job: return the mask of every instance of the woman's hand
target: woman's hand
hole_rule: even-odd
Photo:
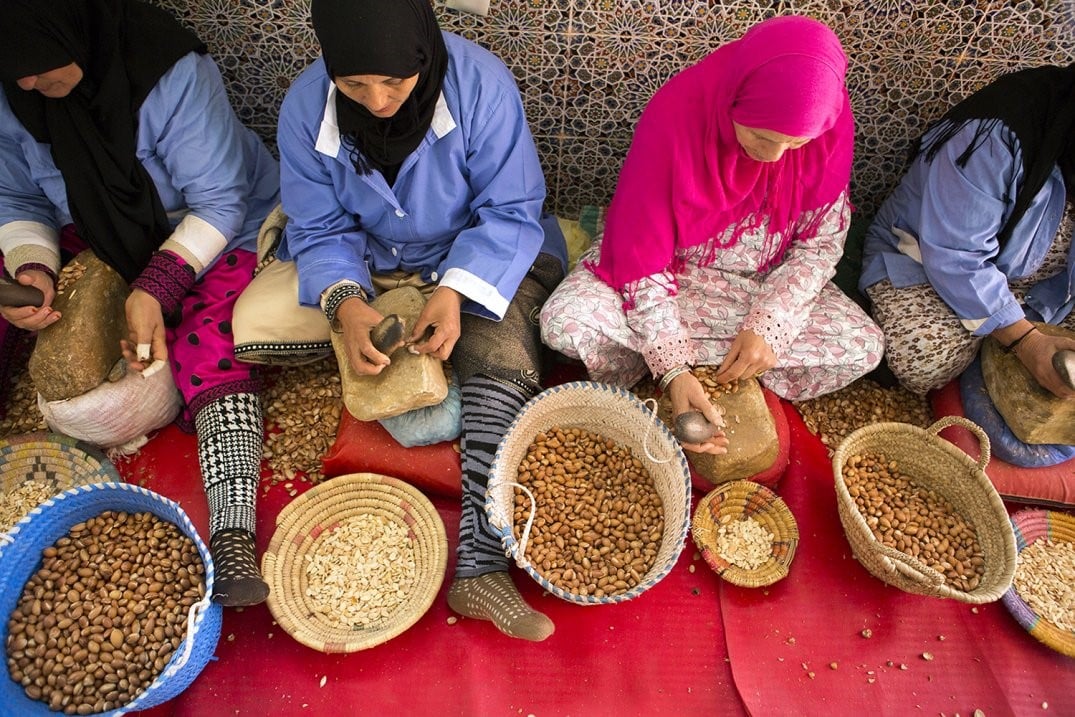
[[[127,340],[121,340],[121,347],[123,355],[131,369],[141,371],[145,369],[156,360],[166,361],[168,357],[162,309],[158,300],[146,291],[134,288],[124,304],[129,335]]]
[[[447,360],[460,336],[460,308],[463,301],[463,296],[451,288],[440,286],[433,293],[424,307],[408,339],[409,349],[414,353],[430,354],[442,360]],[[425,337],[426,330],[433,327],[432,335]]]
[[[344,300],[337,309],[336,318],[341,328],[347,356],[352,368],[360,375],[376,375],[382,372],[391,362],[389,357],[376,349],[371,340],[371,330],[385,317],[361,298],[354,297]]]
[[[4,306],[0,307],[0,315],[11,324],[24,330],[37,331],[53,324],[61,318],[61,314],[50,307],[56,295],[52,277],[42,271],[34,269],[29,269],[18,273],[16,277],[17,282],[22,285],[35,287],[41,291],[44,296],[42,306],[38,307],[10,307]]]
[[[707,393],[696,377],[689,371],[676,376],[667,386],[672,408],[673,419],[683,413],[690,411],[700,411],[710,423],[722,429],[726,426],[722,415],[711,402]],[[719,430],[706,441],[699,444],[682,443],[683,448],[700,453],[708,453],[716,455],[726,453],[729,441],[723,430]]]
[[[1038,383],[1057,397],[1070,400],[1075,398],[1075,390],[1065,383],[1052,365],[1052,357],[1055,352],[1062,349],[1075,350],[1075,340],[1057,336],[1051,336],[1034,329],[1015,348],[1016,355]]]
[[[726,356],[714,378],[719,383],[730,383],[739,379],[754,377],[777,365],[777,359],[773,351],[763,338],[750,330],[744,330],[739,332],[733,341]]]

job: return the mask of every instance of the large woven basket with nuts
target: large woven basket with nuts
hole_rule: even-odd
[[[689,524],[691,486],[689,468],[679,444],[653,411],[632,393],[606,384],[582,381],[555,386],[532,398],[523,408],[499,445],[491,467],[485,510],[508,555],[548,592],[576,604],[589,605],[622,602],[639,596],[669,574],[684,546]]]
[[[1022,627],[1044,644],[1069,657],[1075,657],[1075,516],[1057,511],[1038,509],[1024,509],[1011,516],[1019,553],[1013,586],[1003,596],[1004,604]]]
[[[977,604],[998,600],[1011,585],[1016,565],[1016,546],[1011,524],[999,495],[983,470],[990,460],[989,439],[979,426],[964,418],[949,415],[925,429],[905,423],[878,423],[858,429],[843,440],[832,458],[839,515],[855,557],[874,576],[905,591]],[[949,425],[961,425],[976,435],[982,445],[978,462],[937,434]]]
[[[415,488],[395,478],[371,473],[357,473],[332,478],[303,493],[284,508],[277,518],[277,526],[262,560],[263,574],[270,587],[268,606],[275,619],[297,642],[326,653],[349,653],[379,645],[404,632],[426,613],[438,593],[445,574],[448,546],[444,525],[432,503]]]
[[[218,643],[222,619],[222,606],[210,601],[214,578],[212,558],[189,518],[177,503],[146,489],[127,483],[97,483],[77,486],[44,501],[14,526],[0,552],[0,642],[7,647],[0,678],[0,701],[4,714],[53,715],[69,709],[69,713],[100,715],[124,714],[164,703],[188,687],[211,659]],[[35,644],[34,630],[18,629],[31,615],[49,625],[47,610],[55,610],[51,631],[58,627],[65,641],[49,649],[61,653],[39,666],[31,655],[49,646]],[[36,580],[44,580],[42,597],[27,608],[24,587]],[[64,550],[82,554],[82,566],[73,574],[78,555],[64,560]],[[78,680],[65,685],[52,677],[60,672]],[[113,673],[120,667],[128,674],[122,685]],[[46,596],[65,581],[72,589]],[[54,675],[37,674],[54,660]],[[121,693],[135,693],[132,699],[116,698]],[[60,562],[47,567],[58,551]],[[131,579],[139,581],[138,589],[128,587]],[[14,680],[13,671],[22,672],[22,680]],[[73,615],[87,618],[84,624]]]
[[[720,484],[699,502],[692,521],[692,536],[707,564],[725,580],[739,586],[756,587],[770,585],[787,576],[799,539],[797,523],[785,502],[771,490],[753,481],[738,480]]]

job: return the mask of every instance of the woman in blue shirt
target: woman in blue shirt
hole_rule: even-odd
[[[919,394],[944,385],[964,371],[975,357],[983,338],[990,335],[1015,353],[1040,385],[1059,397],[1074,398],[1075,393],[1052,368],[1051,357],[1059,349],[1075,349],[1075,341],[1038,332],[1032,320],[1075,328],[1072,308],[1075,291],[1075,247],[1071,242],[1075,216],[1071,200],[1075,183],[1075,67],[1046,66],[1007,74],[954,107],[924,135],[908,172],[878,212],[867,233],[860,286],[872,301],[874,317],[885,332],[887,361],[902,385]]]
[[[133,369],[146,369],[154,360],[168,361],[186,405],[184,420],[196,428],[200,466],[210,508],[210,546],[217,572],[213,598],[226,605],[254,604],[266,599],[268,588],[258,572],[254,539],[254,508],[262,450],[263,427],[256,375],[234,360],[230,325],[235,298],[252,275],[257,229],[278,198],[278,167],[259,139],[239,122],[228,102],[219,71],[201,41],[162,10],[135,0],[5,0],[0,6],[0,196],[0,248],[7,273],[22,284],[36,286],[45,297],[42,307],[0,307],[0,314],[13,325],[32,331],[63,323],[52,305],[60,262],[60,238],[75,233],[132,287],[125,306],[129,337],[122,350]]]
[[[414,351],[452,360],[462,393],[463,506],[457,567],[448,598],[451,608],[466,616],[491,620],[507,635],[541,641],[554,631],[552,622],[523,602],[507,573],[508,561],[484,513],[485,489],[494,451],[520,407],[540,389],[540,343],[536,322],[538,309],[564,272],[566,249],[555,220],[543,220],[544,180],[513,76],[494,55],[465,39],[441,32],[427,0],[313,0],[312,21],[324,55],[295,80],[282,106],[278,132],[283,210],[290,217],[278,256],[296,261],[301,303],[321,305],[329,321],[342,333],[350,362],[358,374],[378,374],[390,361],[371,344],[370,331],[383,317],[365,301],[375,293],[375,278],[411,279],[425,286],[428,299],[408,338]]]

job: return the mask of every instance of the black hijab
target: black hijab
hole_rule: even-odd
[[[1060,166],[1069,196],[1075,189],[1075,69],[1075,64],[1066,67],[1046,66],[1018,71],[1003,76],[955,106],[940,120],[938,133],[920,148],[927,161],[932,161],[941,147],[971,120],[984,120],[970,144],[956,160],[962,167],[984,141],[986,136],[999,121],[1007,126],[1018,138],[1024,172],[1022,184],[1017,190],[1011,215],[998,234],[998,242],[1003,246],[1056,165]]]
[[[189,51],[207,51],[201,41],[163,10],[136,0],[0,0],[0,80],[15,116],[38,141],[51,144],[52,156],[65,181],[71,213],[80,234],[98,256],[130,282],[140,274],[154,252],[172,231],[152,180],[136,156],[136,117],[141,104],[163,74]],[[24,91],[15,84],[18,79],[64,67],[74,61],[82,70],[85,77],[65,98],[47,98],[35,90]]]
[[[355,75],[380,75],[397,78],[408,78],[418,74],[418,81],[411,94],[395,115],[389,118],[379,118],[341,92],[335,93],[338,126],[357,172],[368,175],[373,168],[381,171],[390,185],[394,183],[400,165],[420,144],[430,126],[448,63],[447,50],[429,0],[313,0],[311,6],[312,21],[331,78]]]

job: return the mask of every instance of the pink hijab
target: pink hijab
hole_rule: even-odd
[[[794,231],[804,212],[827,209],[848,186],[853,149],[853,119],[844,80],[848,61],[835,34],[820,22],[801,16],[782,16],[759,23],[738,40],[725,45],[669,80],[651,99],[640,118],[608,212],[600,259],[592,268],[599,278],[617,289],[642,277],[673,269],[676,250],[701,245],[733,225],[738,227],[721,247],[733,246],[741,234],[768,217],[770,243],[758,269],[764,272],[780,261],[795,234],[805,240],[814,235],[825,211],[815,212],[810,226]],[[759,162],[746,155],[735,138],[733,123],[811,139],[805,146],[786,152],[777,162]]]

